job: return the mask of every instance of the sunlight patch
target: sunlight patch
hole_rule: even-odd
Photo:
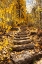
[[[33,8],[36,4],[36,0],[26,0],[26,9],[28,13],[32,13],[31,12]]]

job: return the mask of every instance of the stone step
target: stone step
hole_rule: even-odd
[[[17,41],[15,39],[13,43],[15,44],[13,45],[22,45],[27,44],[32,42],[32,40],[21,40]]]
[[[25,33],[24,32],[22,33],[17,33],[17,35],[26,35],[31,34],[29,32]]]
[[[21,32],[14,35],[16,36],[24,36],[24,37],[31,34],[30,33],[30,32],[23,33],[25,32],[21,33]]]
[[[14,36],[14,40],[26,40],[31,38],[26,37],[20,38],[22,37],[18,38],[15,38]]]
[[[14,40],[27,40],[29,38],[14,38]]]
[[[18,51],[16,52],[20,51],[30,49],[28,50],[34,49],[35,45],[31,43],[23,45],[21,45],[19,46],[18,44],[16,48],[14,44],[14,47],[12,47],[12,51]]]
[[[42,58],[41,58],[37,60],[35,60],[34,64],[42,64]]]
[[[25,32],[21,33],[16,33],[19,35],[27,35],[29,33],[23,33]]]
[[[14,37],[18,38],[23,37],[27,37],[27,35],[15,35]]]

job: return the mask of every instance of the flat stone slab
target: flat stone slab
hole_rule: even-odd
[[[12,50],[15,51],[20,51],[29,49],[30,50],[34,49],[35,45],[30,43],[31,44],[21,45],[17,45],[17,47],[12,47]]]
[[[33,41],[29,39],[27,40],[14,40],[13,44],[14,42],[14,45],[21,45],[28,44],[32,42]]]
[[[25,35],[15,35],[14,37],[18,38],[23,37],[27,37],[27,35],[23,34]]]

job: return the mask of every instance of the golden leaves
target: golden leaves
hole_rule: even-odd
[[[0,42],[0,51],[9,44],[8,39],[6,38],[2,41],[4,42]]]

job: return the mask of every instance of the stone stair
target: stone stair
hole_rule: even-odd
[[[30,34],[29,31],[27,32],[27,28],[25,27],[21,29],[21,27],[20,27],[21,31],[16,34],[15,34],[15,36],[14,36],[14,42],[13,43],[14,43],[14,45],[17,45],[18,48],[18,45],[24,46],[26,44],[27,47],[31,44],[32,47],[31,41],[32,42],[32,38],[30,38],[30,36],[27,35]],[[30,43],[30,44],[29,43]],[[28,44],[29,44],[29,45]],[[28,45],[28,46],[27,45]]]
[[[10,54],[10,58],[8,60],[4,61],[4,63],[3,64],[5,63],[5,64],[31,64],[33,60],[34,59],[37,58],[38,59],[39,57],[42,57],[42,51],[41,52],[40,51],[39,52],[35,52],[35,45],[33,40],[31,36],[31,34],[28,28],[26,26],[22,26],[20,27],[20,31],[14,35],[14,38],[13,38],[13,43],[14,44],[12,48],[12,50]],[[9,63],[7,63],[8,60],[10,60]],[[34,34],[33,34],[34,35]],[[5,63],[6,62],[6,63]]]
[[[35,53],[35,45],[34,46],[33,39],[31,37],[29,29],[27,30],[26,26],[25,27],[20,27],[21,30],[20,30],[20,32],[17,33],[17,34],[15,34],[15,36],[14,36],[14,42],[13,43],[14,43],[14,46],[12,48],[13,53],[12,52],[10,56],[11,56],[13,62],[15,62],[15,64],[31,64],[31,63],[34,57],[36,57],[36,55],[38,55],[38,56],[41,55],[42,56],[42,53],[40,54],[37,53],[37,54]],[[15,54],[14,52],[16,52]],[[36,54],[36,55],[35,55]]]

